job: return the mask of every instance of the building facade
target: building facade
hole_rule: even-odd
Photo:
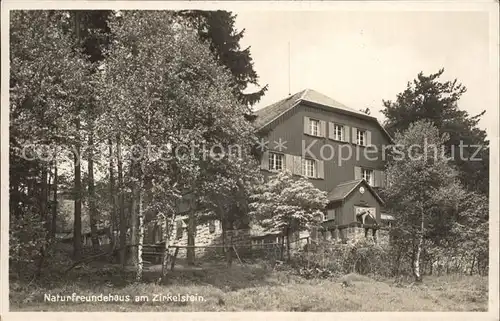
[[[266,178],[282,170],[290,170],[294,175],[307,177],[316,188],[327,192],[329,202],[324,211],[322,229],[294,235],[294,239],[309,237],[313,240],[325,239],[342,241],[357,240],[362,237],[389,240],[385,229],[394,218],[381,212],[385,203],[376,191],[386,185],[385,164],[385,151],[392,141],[389,135],[375,117],[348,107],[314,90],[307,89],[258,110],[250,117],[255,125],[264,148],[261,159],[261,170]],[[220,222],[214,221],[198,225],[196,229],[195,242],[198,247],[222,244]],[[251,228],[244,231],[230,231],[229,236],[237,243],[248,246],[278,241],[278,235],[256,231]],[[192,203],[184,197],[180,205],[174,233],[173,245],[187,245],[188,211]],[[156,222],[150,222],[146,227],[146,243],[157,243],[162,241],[162,234]],[[200,254],[206,253],[206,249],[200,248],[196,252]],[[232,235],[239,235],[236,239]]]
[[[287,170],[298,176],[306,176],[315,187],[328,193],[329,204],[325,210],[322,231],[312,231],[312,238],[321,233],[326,239],[333,238],[345,240],[349,238],[349,231],[357,235],[360,231],[352,230],[358,228],[363,229],[366,236],[376,237],[377,231],[387,225],[393,217],[382,214],[384,202],[376,191],[386,185],[385,164],[385,153],[392,142],[391,138],[375,117],[348,107],[314,90],[306,89],[269,106],[256,111],[254,121],[261,139],[261,146],[266,146],[261,159],[261,169],[266,177],[282,170]]]

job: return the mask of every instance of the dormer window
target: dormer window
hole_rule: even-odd
[[[367,137],[366,131],[358,129],[357,128],[356,143],[357,145],[364,146],[366,145],[366,135]]]
[[[310,119],[309,124],[310,134],[314,136],[320,136],[320,123],[319,121],[314,119]]]

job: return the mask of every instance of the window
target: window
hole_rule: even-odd
[[[373,179],[374,181],[374,175],[373,170],[367,169],[362,169],[362,178],[366,180],[367,181],[369,185],[373,186],[374,184]]]
[[[344,141],[344,126],[336,124],[334,124],[334,139],[340,141]]]
[[[309,177],[316,177],[316,164],[315,160],[309,159],[304,159],[302,163],[302,172],[304,176]]]
[[[360,130],[358,128],[357,133],[356,140],[356,144],[363,146],[367,145],[366,144],[366,131]]]
[[[326,220],[335,220],[335,209],[328,209],[327,211]]]
[[[309,126],[310,126],[310,130],[309,133],[314,136],[320,136],[320,123],[318,120],[310,119]]]
[[[214,221],[210,221],[209,224],[209,233],[215,233],[215,223]]]
[[[281,171],[283,168],[284,156],[283,154],[271,153],[269,155],[269,170],[274,171]]]

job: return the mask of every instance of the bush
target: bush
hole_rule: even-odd
[[[351,273],[357,273],[363,275],[377,275],[386,277],[392,274],[390,261],[390,249],[381,246],[369,240],[363,240],[356,243],[346,244],[325,243],[316,246],[314,250],[299,252],[294,258],[292,263],[296,269],[298,275],[308,278],[324,278],[335,277]]]
[[[10,271],[15,272],[16,276],[20,278],[27,278],[31,277],[37,268],[37,262],[40,258],[42,248],[47,245],[46,232],[45,228],[43,226],[43,222],[39,220],[38,214],[28,210],[21,218],[11,217],[9,232],[9,256],[11,268]]]

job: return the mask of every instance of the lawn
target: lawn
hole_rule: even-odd
[[[11,279],[10,292],[10,311],[201,311],[330,311],[335,312],[358,311],[487,311],[488,299],[488,282],[486,277],[453,275],[440,277],[432,276],[424,278],[424,284],[416,286],[410,283],[397,283],[389,279],[378,279],[352,274],[329,280],[307,280],[285,271],[274,271],[259,264],[246,264],[228,268],[222,265],[215,265],[186,269],[181,266],[173,272],[171,284],[163,286],[153,283],[158,276],[158,266],[150,266],[145,273],[145,283],[135,284],[127,280],[133,279],[131,271],[121,272],[117,269],[90,267],[73,271],[68,277],[72,281],[66,281],[62,278],[44,285],[36,284],[24,284]],[[74,294],[86,296],[95,295],[113,296],[114,300],[129,298],[129,302],[52,302],[45,300],[47,295],[70,295]],[[176,303],[170,295],[191,295],[194,300],[183,301],[179,298]],[[163,300],[153,302],[157,295],[163,295]],[[347,281],[348,287],[342,285],[343,281]]]

